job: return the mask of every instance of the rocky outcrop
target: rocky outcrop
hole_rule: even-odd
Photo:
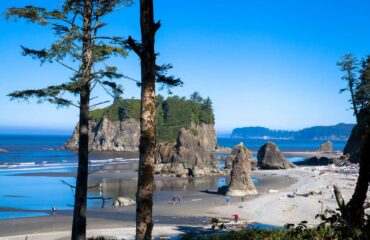
[[[353,163],[359,163],[360,161],[360,156],[361,148],[363,144],[363,136],[365,132],[366,126],[366,116],[364,112],[361,112],[357,120],[358,122],[354,127],[343,151],[343,154],[349,155],[349,160]]]
[[[4,149],[0,148],[0,153],[7,153],[8,151]]]
[[[175,175],[179,177],[209,175],[218,171],[217,166],[217,160],[213,153],[216,146],[216,136],[214,126],[209,124],[202,124],[198,125],[192,123],[190,129],[182,128],[179,133],[175,144],[165,143],[161,143],[157,145],[156,156],[156,167],[155,172],[158,174],[164,174]]]
[[[328,141],[320,145],[319,149],[316,151],[321,152],[333,152],[333,143],[330,141]]]
[[[239,152],[238,148],[234,147],[235,148],[231,149],[230,153],[227,157],[223,159],[225,162],[225,168],[231,170],[233,165],[233,162],[237,156]],[[252,170],[256,168],[257,164],[256,161],[251,158],[250,161],[251,159]],[[243,142],[239,143],[242,145],[243,145]],[[236,146],[238,146],[237,144]]]
[[[315,166],[328,165],[333,163],[333,159],[330,159],[326,157],[318,157],[316,156],[296,163],[296,165],[305,166]]]
[[[140,126],[138,121],[132,118],[121,121],[111,121],[106,118],[102,118],[99,122],[93,121],[89,121],[89,147],[91,151],[138,151],[139,140],[140,136]],[[70,150],[78,150],[78,138],[79,124],[75,128],[72,136],[67,142],[64,147],[65,149]]]
[[[241,143],[235,146],[232,151],[234,158],[232,162],[232,168],[230,176],[231,178],[230,183],[227,189],[226,195],[231,196],[243,196],[257,194],[257,191],[252,181],[251,174],[252,153]]]
[[[351,164],[348,159],[348,156],[346,155],[340,155],[342,156],[332,158],[323,156],[315,156],[308,159],[302,161],[296,162],[296,165],[301,166],[324,166],[333,164],[337,166],[344,166],[351,165]]]
[[[258,159],[257,165],[262,169],[285,169],[297,167],[294,164],[285,159],[283,155],[275,143],[272,142],[268,142],[262,146],[259,150],[257,156],[257,161]]]

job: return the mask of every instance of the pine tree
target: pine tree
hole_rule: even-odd
[[[138,185],[136,197],[137,201],[136,214],[136,239],[152,239],[153,222],[152,218],[153,208],[153,193],[156,135],[157,124],[156,117],[156,107],[155,94],[156,82],[162,84],[162,88],[167,86],[182,86],[182,81],[172,76],[166,76],[166,72],[173,67],[170,65],[162,65],[160,66],[156,64],[155,39],[155,35],[161,25],[159,21],[157,22],[154,21],[154,13],[153,0],[140,0],[140,13],[141,43],[130,37],[128,39],[128,43],[131,49],[137,54],[140,59],[141,65],[141,81],[139,84],[141,87],[141,103],[140,126],[139,160],[138,177]]]
[[[110,94],[123,92],[114,80],[120,79],[124,76],[118,73],[116,66],[106,66],[104,62],[112,56],[126,56],[126,41],[120,37],[111,37],[101,36],[100,32],[107,24],[102,20],[119,6],[128,6],[131,1],[109,0],[65,0],[61,6],[52,10],[34,6],[27,6],[23,8],[9,8],[5,14],[7,18],[20,18],[42,26],[50,27],[58,38],[49,48],[38,50],[22,47],[24,55],[38,59],[43,63],[57,63],[63,65],[73,73],[69,81],[58,85],[51,85],[45,88],[18,91],[8,94],[13,99],[27,100],[33,98],[62,106],[75,106],[79,108],[79,138],[77,179],[75,188],[75,199],[72,230],[72,239],[86,239],[86,207],[87,199],[89,150],[88,145],[89,111],[96,106],[107,101],[91,104],[91,90],[98,85],[102,87]],[[73,97],[78,97],[78,103],[73,102]],[[68,94],[72,98],[65,98]]]
[[[341,91],[349,90],[351,94],[351,100],[356,117],[357,123],[353,129],[350,137],[348,140],[344,150],[344,154],[351,153],[350,160],[359,160],[360,168],[355,190],[349,202],[346,204],[338,187],[335,187],[335,195],[344,220],[351,229],[356,229],[357,227],[364,226],[365,219],[364,216],[365,214],[363,206],[367,196],[367,193],[370,181],[370,107],[369,103],[370,99],[370,57],[362,61],[362,65],[360,70],[359,79],[357,79],[355,71],[357,71],[357,60],[352,54],[346,54],[343,58],[343,62],[340,62],[341,70],[346,72],[346,75],[341,78],[348,81],[348,87]]]
[[[355,90],[355,98],[358,103],[359,107],[359,111],[363,111],[368,108],[369,108],[370,102],[370,56],[367,57],[367,58],[362,61],[362,67],[360,73],[359,82]]]
[[[342,77],[343,80],[347,81],[347,86],[339,91],[341,93],[345,91],[349,91],[351,95],[351,97],[350,102],[351,102],[355,117],[358,119],[359,109],[358,111],[359,104],[355,91],[358,85],[358,80],[356,72],[358,69],[358,61],[356,57],[352,54],[345,54],[342,58],[342,62],[338,62],[336,66],[340,66],[341,71],[345,73]]]

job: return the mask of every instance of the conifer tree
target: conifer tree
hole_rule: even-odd
[[[358,177],[355,190],[351,198],[347,204],[345,202],[338,187],[335,187],[335,195],[343,218],[351,229],[355,229],[360,226],[366,226],[364,215],[365,215],[363,206],[367,196],[367,193],[370,181],[370,96],[370,57],[362,61],[362,66],[358,73],[358,66],[356,58],[351,54],[347,54],[343,56],[343,61],[337,65],[341,66],[341,70],[347,73],[341,78],[348,81],[348,87],[340,91],[348,90],[351,94],[351,98],[350,102],[352,103],[357,122],[356,126],[352,130],[351,136],[350,136],[344,149],[344,154],[350,153],[350,160],[358,159],[360,165]]]
[[[156,82],[162,84],[162,87],[167,86],[182,86],[182,81],[172,76],[166,76],[167,71],[173,67],[170,65],[162,65],[160,66],[156,64],[155,39],[155,35],[161,25],[159,21],[157,22],[154,21],[154,13],[153,0],[140,0],[140,15],[141,43],[129,37],[127,41],[131,49],[137,54],[140,59],[141,65],[141,79],[140,83],[141,89],[141,103],[140,126],[139,160],[138,177],[138,185],[136,197],[137,201],[136,214],[136,239],[152,239],[153,222],[152,217],[153,209],[153,192],[154,172],[157,122],[156,119],[156,103],[155,98]]]
[[[337,63],[337,66],[340,66],[341,71],[345,73],[344,74],[341,78],[347,82],[347,86],[339,91],[341,93],[345,91],[349,91],[351,96],[350,102],[351,102],[355,117],[358,121],[358,116],[359,112],[358,107],[359,104],[357,100],[355,91],[359,83],[358,82],[357,73],[356,75],[358,68],[358,61],[356,57],[352,54],[346,54],[342,57],[342,61]]]
[[[35,6],[28,6],[21,8],[9,8],[5,14],[7,19],[16,18],[24,19],[29,22],[50,28],[58,38],[49,47],[39,50],[22,47],[23,55],[38,59],[43,63],[57,63],[62,65],[72,72],[70,79],[64,83],[57,85],[52,84],[42,89],[36,89],[17,91],[8,94],[13,99],[27,100],[31,98],[36,98],[41,102],[45,101],[62,106],[75,106],[79,108],[79,133],[78,166],[75,190],[75,198],[72,229],[72,239],[81,240],[86,238],[86,210],[88,183],[89,143],[88,131],[89,127],[89,111],[94,107],[107,101],[91,104],[91,92],[97,86],[103,87],[109,94],[116,95],[122,91],[115,81],[123,77],[117,70],[115,66],[107,66],[104,62],[112,56],[127,56],[125,39],[118,37],[109,37],[100,35],[101,31],[107,24],[102,20],[117,8],[130,5],[130,1],[112,0],[65,0],[60,6],[52,10]],[[79,99],[76,104],[74,96]]]

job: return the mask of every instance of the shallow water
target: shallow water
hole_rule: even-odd
[[[18,208],[20,211],[0,211],[0,219],[39,216],[47,215],[45,212],[27,212],[20,209],[37,211],[41,210],[48,211],[54,206],[59,210],[71,210],[73,205],[74,191],[62,181],[75,185],[75,178],[61,175],[57,177],[37,176],[22,176],[18,174],[52,172],[72,172],[76,170],[77,162],[77,155],[73,152],[61,150],[52,150],[63,145],[70,136],[0,135],[0,148],[7,149],[9,153],[0,154],[0,208]],[[155,184],[154,202],[161,202],[170,200],[175,195],[180,195],[185,191],[203,191],[209,189],[215,190],[228,184],[229,179],[225,176],[216,176],[211,177],[184,179],[179,178],[173,179],[157,178]],[[90,198],[103,196],[110,197],[126,196],[134,198],[137,184],[136,180],[115,178],[94,178],[88,185],[102,184],[102,189],[96,188],[89,189],[88,195]],[[121,164],[131,171],[136,169],[135,163],[138,159],[133,155],[124,155],[120,153],[92,153],[90,162],[91,166],[110,166],[115,169],[114,164]],[[241,141],[241,139],[224,139],[218,138],[219,145],[232,146]],[[91,199],[87,201],[89,207],[96,207],[100,206],[100,201]],[[245,145],[254,147],[263,143],[246,141]],[[281,149],[292,148],[292,143],[281,144]],[[295,149],[300,149],[305,143],[296,143]],[[295,161],[304,160],[302,158],[293,157],[288,160]],[[308,145],[307,150],[320,143],[316,142]],[[224,162],[219,162],[219,167],[224,168]],[[255,184],[259,184],[258,179],[253,179]]]
[[[7,219],[22,218],[35,217],[46,216],[50,214],[43,212],[0,212],[0,219],[4,220]]]

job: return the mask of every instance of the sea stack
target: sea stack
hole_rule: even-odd
[[[251,174],[252,153],[241,143],[234,147],[233,152],[235,157],[232,162],[232,168],[230,176],[231,178],[230,183],[227,189],[226,195],[231,196],[240,196],[253,195],[258,193],[252,181]]]
[[[156,151],[156,167],[155,172],[159,174],[170,175],[174,175],[180,177],[185,177],[190,176],[195,177],[211,175],[218,171],[217,164],[217,160],[213,153],[216,146],[216,136],[214,126],[210,124],[196,124],[192,123],[190,129],[186,129],[184,128],[180,129],[176,142],[176,144],[166,143],[158,143]]]
[[[262,146],[259,150],[257,155],[258,165],[261,169],[285,169],[297,167],[286,159],[285,159],[283,155],[275,143],[271,142],[268,142]]]
[[[333,143],[330,141],[328,141],[320,145],[319,149],[316,151],[321,152],[333,152]]]

